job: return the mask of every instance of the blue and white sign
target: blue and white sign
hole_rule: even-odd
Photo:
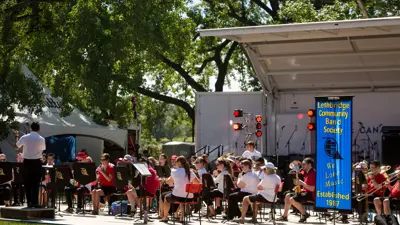
[[[352,156],[351,152],[352,148],[352,97],[316,97],[316,159],[316,175],[316,207],[319,208],[331,209],[352,210]]]

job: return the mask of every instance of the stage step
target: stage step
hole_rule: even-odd
[[[1,218],[14,219],[19,219],[23,220],[32,219],[41,219],[39,218],[48,219],[54,219],[55,217],[55,209],[51,209],[44,208],[42,209],[38,208],[16,207],[4,207],[0,208]]]

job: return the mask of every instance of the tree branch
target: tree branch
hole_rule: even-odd
[[[182,108],[187,112],[190,119],[194,122],[195,120],[195,115],[194,108],[190,106],[190,104],[182,100],[164,95],[152,91],[141,87],[138,87],[134,89],[139,93],[152,98],[169,104],[173,104]]]
[[[252,26],[254,26],[259,25],[253,21],[248,19],[248,18],[241,16],[239,16],[236,12],[236,11],[232,5],[230,4],[228,4],[229,10],[228,15],[232,17],[233,18],[237,19],[237,20],[245,25]]]
[[[160,60],[179,73],[188,84],[189,85],[194,89],[199,92],[207,92],[207,90],[200,84],[191,77],[189,73],[185,70],[178,64],[172,61],[168,58],[162,54],[158,54]]]
[[[277,14],[277,11],[274,11],[267,6],[267,5],[260,0],[250,0],[252,1],[257,5],[267,12],[272,18],[276,18]]]
[[[364,18],[369,18],[369,16],[367,10],[366,11],[365,6],[363,0],[356,0],[357,3],[360,9],[361,13],[362,13]]]
[[[199,69],[198,67],[197,74],[199,74],[200,75],[203,71],[207,65],[209,63],[215,60],[215,55],[211,57],[205,59],[200,67]]]
[[[233,43],[229,49],[224,60],[224,66],[227,67],[229,65],[229,61],[231,57],[236,49],[238,45],[238,42],[233,42]]]

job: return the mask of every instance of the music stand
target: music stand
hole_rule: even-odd
[[[118,165],[120,166],[114,167],[114,186],[115,186],[117,190],[116,196],[122,196],[125,191],[124,190],[125,187],[128,186],[129,172],[129,170],[127,166],[123,165]],[[120,214],[115,216],[116,218],[119,217],[128,216],[125,214],[123,214],[122,207],[122,200],[120,197],[119,202],[121,206],[120,209]]]
[[[143,163],[133,163],[133,165],[136,170],[138,176],[139,175],[141,177],[140,182],[141,180],[140,189],[140,195],[143,196],[144,196],[144,190],[143,186],[145,185],[147,179],[146,178],[152,175],[149,170],[147,164]],[[147,224],[148,220],[147,200],[145,197],[144,200],[142,204],[141,203],[141,207],[143,206],[144,211],[144,215],[143,220],[144,224]],[[142,220],[142,213],[140,213],[140,220]],[[136,174],[134,174],[132,175],[136,175]]]
[[[12,163],[10,162],[0,162],[0,184],[2,184],[12,180]]]
[[[58,193],[58,190],[70,184],[70,180],[73,179],[72,173],[71,169],[69,165],[54,165],[53,167],[55,172],[54,181],[55,182],[53,186],[55,187],[53,191],[55,191],[54,195],[52,196],[56,197]],[[61,217],[63,216],[60,214],[61,210],[60,208],[61,202],[60,195],[58,198],[58,212]]]
[[[96,180],[96,167],[94,163],[79,162],[75,162],[73,166],[74,173],[74,177],[75,181],[79,183],[84,186],[85,186],[91,183]],[[83,195],[83,209],[82,214],[85,215],[85,198]]]

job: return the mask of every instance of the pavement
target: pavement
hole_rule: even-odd
[[[49,224],[69,224],[96,225],[115,224],[122,225],[133,224],[137,225],[144,224],[136,215],[135,218],[125,217],[120,218],[108,214],[108,209],[107,208],[102,211],[100,211],[99,215],[95,216],[89,214],[83,215],[60,213],[57,212],[55,219],[45,219],[25,220],[24,222],[32,223]],[[223,223],[223,219],[220,215],[213,219],[209,219],[205,217],[201,217],[201,223],[200,223],[198,214],[190,219],[189,224],[198,225],[196,224],[209,225],[214,225]],[[314,212],[311,212],[311,217],[307,220],[307,224],[326,224],[330,225],[337,224],[344,224],[340,221],[335,221],[335,222],[327,220],[326,223],[324,218],[319,219]],[[293,225],[298,224],[299,216],[293,215],[289,215],[289,222],[276,222],[276,225]],[[162,223],[157,219],[157,214],[149,214],[149,220],[147,224],[154,225],[166,224],[167,223]],[[258,216],[258,224],[272,224],[272,221],[266,220],[270,217],[268,215],[264,215],[265,219],[260,219],[260,216]],[[349,215],[349,225],[357,224],[361,224],[351,215]],[[235,220],[226,222],[225,224],[230,225],[238,224]],[[247,218],[245,222],[247,224],[253,224],[251,218]],[[18,220],[6,219],[0,218],[0,221],[22,221]],[[66,210],[66,205],[61,205],[61,211]],[[279,217],[281,214],[278,208],[276,217]],[[173,221],[169,221],[168,224],[174,224]],[[180,224],[178,221],[176,224]],[[374,222],[370,222],[371,225]]]

